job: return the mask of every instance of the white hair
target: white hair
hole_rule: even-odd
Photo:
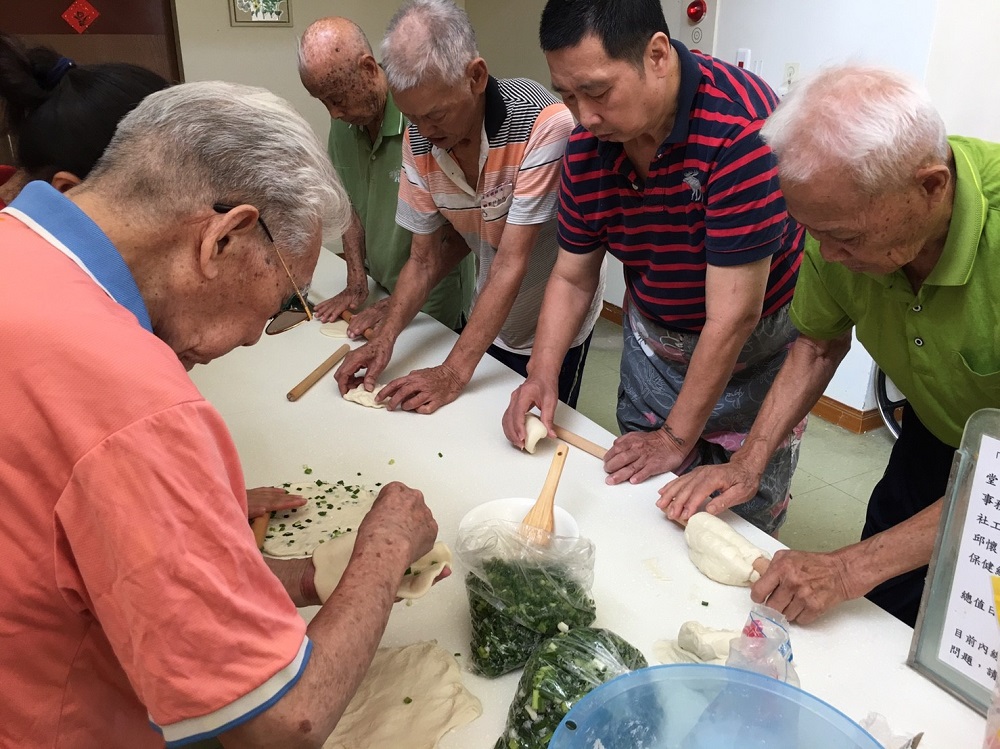
[[[292,255],[304,252],[319,223],[329,232],[343,233],[350,215],[350,203],[326,153],[308,124],[288,103],[265,89],[217,81],[180,84],[149,96],[119,123],[114,137],[88,179],[91,184],[105,184],[114,195],[151,214],[179,214],[212,207],[214,203],[255,205],[282,251]]]
[[[391,89],[405,91],[429,79],[436,78],[448,84],[461,80],[469,64],[479,56],[475,34],[466,12],[450,0],[409,0],[399,8],[390,21],[381,44],[382,63]]]
[[[900,186],[912,177],[915,169],[935,162],[946,163],[949,151],[945,126],[924,88],[909,77],[885,68],[849,64],[826,68],[796,83],[763,125],[761,136],[776,154],[780,179],[794,183],[806,182],[822,170],[837,169],[850,175],[861,190],[872,194],[888,187]]]

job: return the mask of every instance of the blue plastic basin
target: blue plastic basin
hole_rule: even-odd
[[[651,667],[628,673],[598,687],[575,704],[556,731],[548,749],[882,749],[871,735],[835,708],[796,687],[756,673],[722,666],[682,664]]]

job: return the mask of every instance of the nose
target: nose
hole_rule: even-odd
[[[328,112],[332,119],[340,120],[343,119],[344,111],[340,108],[331,105],[327,105]]]
[[[602,122],[602,118],[596,108],[582,101],[578,106],[578,111],[577,116],[580,123],[588,130],[592,130]]]
[[[842,245],[838,243],[828,240],[820,241],[820,253],[824,260],[828,262],[842,262],[851,257],[851,253]]]
[[[251,331],[242,345],[245,346],[251,346],[255,344],[259,341],[263,334],[263,327],[258,327]]]

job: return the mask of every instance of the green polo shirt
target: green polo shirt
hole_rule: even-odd
[[[411,233],[395,223],[402,156],[402,146],[406,122],[389,94],[381,129],[375,142],[371,142],[365,129],[332,119],[328,143],[329,156],[365,229],[366,265],[369,275],[379,284],[391,292],[395,287],[400,272],[410,254]],[[469,309],[475,284],[475,260],[471,252],[432,292],[422,310],[450,328],[455,328]]]
[[[958,447],[967,418],[978,409],[1000,406],[1000,145],[969,138],[948,138],[954,154],[957,176],[952,218],[942,256],[916,295],[901,270],[885,276],[853,273],[840,264],[825,262],[820,255],[818,241],[808,237],[790,314],[795,325],[803,334],[819,339],[831,339],[855,327],[858,340],[909,401],[922,422],[944,443]]]

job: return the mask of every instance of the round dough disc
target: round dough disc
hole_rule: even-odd
[[[347,338],[349,325],[347,321],[343,320],[336,320],[336,321],[325,323],[320,327],[320,332],[325,335],[336,338]]]

